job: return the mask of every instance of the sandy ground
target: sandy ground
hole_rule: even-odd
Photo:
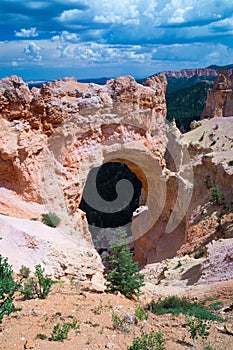
[[[46,300],[35,299],[24,301],[20,295],[16,295],[14,304],[22,309],[4,318],[1,326],[0,339],[0,350],[21,350],[25,349],[48,350],[52,349],[81,350],[114,349],[126,350],[128,346],[132,344],[132,339],[143,332],[148,333],[153,330],[163,332],[166,344],[166,350],[192,349],[192,344],[184,315],[173,316],[169,315],[155,315],[149,312],[146,324],[140,322],[136,325],[130,324],[126,325],[129,330],[128,334],[112,328],[112,316],[113,312],[123,318],[127,313],[133,314],[138,303],[144,306],[153,298],[158,300],[158,295],[174,295],[179,290],[172,286],[157,286],[156,294],[144,288],[145,293],[140,297],[140,301],[132,301],[119,294],[82,292],[76,286],[69,281],[56,283]],[[233,280],[213,284],[193,286],[183,290],[183,295],[187,295],[192,299],[202,300],[207,297],[213,297],[221,300],[226,307],[233,301]],[[226,324],[228,328],[233,328],[233,311],[223,314],[229,320],[223,324],[215,321],[209,321],[210,335],[205,343],[211,346],[205,348],[202,340],[198,338],[196,350],[233,350],[233,336],[223,333],[217,329]],[[77,318],[80,328],[76,330],[70,330],[68,337],[64,342],[57,342],[49,340],[55,323],[71,322],[73,317]],[[45,334],[48,338],[43,340],[37,338],[37,334]]]

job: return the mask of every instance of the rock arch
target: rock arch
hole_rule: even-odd
[[[28,185],[20,193],[27,200],[34,200],[45,203],[48,209],[56,212],[62,219],[61,229],[63,233],[79,241],[84,245],[92,244],[92,242],[85,215],[78,207],[80,202],[84,186],[90,169],[112,161],[120,161],[128,165],[142,181],[148,209],[133,219],[133,239],[137,244],[136,255],[142,263],[157,261],[174,254],[184,238],[184,228],[181,234],[171,228],[169,239],[173,243],[167,247],[166,226],[173,214],[174,227],[178,227],[183,217],[180,213],[182,205],[180,200],[176,209],[172,207],[176,200],[174,188],[180,184],[184,185],[182,177],[166,169],[165,152],[168,145],[165,122],[166,112],[165,92],[166,88],[166,78],[163,74],[148,78],[144,85],[139,84],[131,77],[121,77],[108,81],[105,86],[78,83],[74,78],[61,79],[44,85],[40,89],[34,88],[30,91],[21,79],[13,77],[2,83],[1,97],[4,101],[2,108],[3,127],[7,130],[5,135],[11,135],[15,142],[11,148],[7,150],[8,140],[6,136],[1,152],[3,159],[7,159],[13,169],[17,168],[22,179],[26,179]],[[20,95],[22,100],[19,111],[15,115],[22,125],[19,130],[13,124],[15,104],[11,96],[18,98],[22,89],[25,96]],[[17,179],[11,183],[12,189],[19,193]],[[0,181],[8,181],[5,174],[0,174]],[[13,87],[15,79],[20,86]],[[8,93],[9,88],[14,95]]]

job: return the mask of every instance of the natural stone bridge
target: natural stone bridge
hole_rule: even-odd
[[[6,129],[4,148],[2,152],[6,172],[2,171],[0,181],[7,188],[12,189],[27,200],[45,203],[48,209],[57,213],[62,219],[61,228],[67,234],[80,241],[86,240],[92,242],[85,213],[79,209],[85,185],[91,170],[97,168],[106,163],[113,162],[124,164],[141,180],[144,197],[144,203],[149,209],[133,219],[132,225],[128,223],[132,232],[136,259],[142,264],[174,256],[185,239],[186,216],[188,197],[183,198],[192,188],[192,184],[184,181],[178,173],[181,162],[181,147],[174,136],[172,141],[167,134],[165,92],[167,83],[164,75],[159,75],[148,79],[143,87],[131,77],[122,77],[108,81],[105,86],[78,83],[74,78],[60,80],[43,85],[40,89],[34,88],[30,91],[20,78],[3,79],[1,83],[1,99],[2,127]],[[170,145],[174,165],[178,168],[172,173],[167,167],[169,162],[166,153]],[[101,206],[101,198],[97,197],[97,206]],[[187,198],[184,212],[182,201]],[[7,140],[12,140],[10,146]],[[94,193],[91,200],[95,198]]]

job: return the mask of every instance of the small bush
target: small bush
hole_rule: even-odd
[[[50,227],[55,228],[60,224],[60,218],[54,213],[50,212],[46,214],[42,214],[42,222],[46,225]]]
[[[179,259],[176,267],[179,268],[183,266],[181,261]]]
[[[32,299],[36,297],[36,291],[35,293],[37,283],[34,278],[28,278],[23,285],[20,290],[20,292],[24,297],[25,301],[26,300]]]
[[[165,314],[170,313],[176,315],[181,313],[185,315],[192,316],[202,319],[214,320],[223,321],[222,318],[212,313],[211,305],[207,307],[203,303],[199,302],[190,302],[186,297],[180,298],[176,296],[170,296],[162,300],[160,298],[157,302],[151,301],[148,305],[148,309],[152,312],[156,314]]]
[[[184,251],[183,254],[183,256],[190,255],[192,252],[188,250],[189,251]]]
[[[51,287],[54,282],[50,277],[44,276],[44,268],[43,270],[40,264],[35,266],[35,277],[33,278],[28,278],[23,285],[20,290],[21,294],[23,295],[25,299],[32,299],[37,297],[41,299],[45,299],[48,295],[51,290]]]
[[[202,339],[206,339],[209,335],[208,329],[209,327],[201,320],[197,318],[194,318],[186,317],[187,326],[188,326],[190,333],[190,338],[194,341],[194,345],[193,349],[195,349],[195,345],[196,341],[199,335]]]
[[[73,322],[71,323],[65,323],[61,325],[59,324],[55,324],[52,332],[51,337],[49,340],[54,341],[58,341],[62,342],[64,340],[68,338],[68,334],[71,328],[75,330],[79,328],[80,328],[80,326],[76,318],[73,318]]]
[[[39,339],[43,340],[47,339],[47,336],[41,333],[37,334],[36,338]]]
[[[116,314],[114,312],[112,315],[112,326],[114,330],[118,330],[123,333],[129,333],[129,329],[125,326],[125,320]]]
[[[135,309],[135,313],[134,311],[135,316],[138,321],[143,321],[148,319],[148,315],[146,310],[145,309],[145,308],[140,305],[137,305]]]
[[[207,338],[209,336],[209,332],[207,331],[208,327],[203,321],[197,318],[186,317],[187,326],[189,327],[190,333],[190,338],[193,340],[200,336],[203,338]]]
[[[42,269],[41,265],[36,265],[35,268],[35,275],[37,278],[38,282],[36,290],[37,297],[42,299],[46,298],[51,290],[51,287],[54,282],[53,283],[52,279],[46,276],[44,276],[44,269]]]
[[[230,160],[228,163],[229,166],[233,166],[233,160]]]
[[[30,273],[30,268],[26,267],[27,266],[22,265],[20,269],[19,273],[22,278],[28,278]]]
[[[224,305],[222,301],[220,301],[215,298],[208,297],[210,298],[206,298],[199,303],[203,305],[210,301],[213,301],[208,307],[209,310],[212,311],[216,311],[221,310],[219,309],[223,307],[223,305]]]
[[[205,249],[203,246],[196,254],[195,252],[194,258],[197,259],[198,259],[204,256],[205,254]]]
[[[151,334],[144,334],[144,332],[141,336],[134,339],[133,340],[132,345],[128,347],[128,350],[165,350],[165,347],[164,334],[160,332],[155,333],[153,332],[149,333]]]
[[[71,328],[70,324],[64,323],[66,324],[61,325],[59,324],[55,324],[51,335],[51,340],[54,341],[58,341],[62,342],[63,340],[68,338],[68,334]]]
[[[99,305],[95,307],[94,306],[93,313],[96,315],[100,315],[103,309],[102,301],[100,299]]]
[[[118,230],[116,234],[116,242],[111,246],[110,251],[110,255],[106,259],[108,266],[109,272],[106,277],[106,278],[109,283],[108,291],[119,291],[127,297],[131,298],[140,294],[140,289],[144,284],[143,280],[144,276],[138,272],[138,263],[133,261],[132,254],[127,246],[126,236],[126,232],[122,230]]]
[[[220,190],[216,187],[212,187],[211,189],[210,187],[211,195],[209,198],[210,202],[214,204],[220,205],[223,204],[224,200],[224,197]]]
[[[0,323],[1,325],[4,315],[9,315],[13,312],[17,311],[18,309],[14,306],[13,299],[14,293],[19,289],[20,285],[19,283],[13,280],[13,272],[12,268],[9,264],[7,258],[4,258],[1,254],[0,257]]]

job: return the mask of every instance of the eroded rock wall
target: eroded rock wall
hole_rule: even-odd
[[[201,116],[202,119],[207,118],[222,117],[226,117],[233,116],[233,73],[229,74],[228,70],[223,68],[219,73],[215,81],[213,88],[209,89],[207,97],[206,104]]]
[[[106,85],[84,84],[79,83],[73,78],[59,80],[43,85],[40,89],[36,88],[29,89],[22,79],[15,76],[0,81],[1,116],[0,125],[1,136],[0,153],[1,162],[0,173],[0,186],[28,202],[34,202],[40,204],[39,217],[43,210],[55,212],[61,219],[60,228],[64,234],[79,242],[80,250],[86,245],[94,253],[94,249],[85,214],[78,208],[86,180],[90,170],[101,165],[105,162],[114,161],[125,163],[141,180],[146,197],[151,219],[140,234],[145,234],[154,224],[154,217],[158,218],[165,201],[164,188],[165,181],[160,179],[165,165],[164,155],[167,141],[165,124],[166,110],[165,93],[167,81],[164,75],[158,75],[147,80],[144,86],[140,85],[131,77],[122,77],[108,81]],[[7,203],[4,199],[0,205],[6,215],[31,217],[30,211],[17,208],[17,203]],[[142,245],[143,261],[147,261],[147,254]],[[155,197],[162,199],[160,205],[154,205]],[[99,264],[96,269],[101,270]],[[81,267],[83,262],[79,261]]]
[[[185,135],[181,134],[174,123],[165,125],[166,107],[165,94],[167,81],[164,74],[148,78],[144,86],[140,85],[130,76],[109,80],[106,85],[82,84],[71,78],[61,79],[30,90],[20,78],[14,76],[0,81],[1,116],[0,121],[1,142],[0,147],[0,185],[5,192],[0,202],[0,212],[13,216],[32,218],[37,209],[39,218],[42,212],[53,211],[62,219],[59,228],[68,240],[73,240],[77,249],[77,263],[79,274],[84,276],[88,262],[80,259],[82,250],[90,250],[90,263],[92,267],[96,264],[96,271],[92,270],[92,277],[88,274],[88,281],[95,280],[95,276],[102,273],[103,267],[97,258],[85,213],[79,207],[85,184],[90,171],[106,162],[120,162],[126,164],[142,182],[144,210],[134,217],[131,226],[136,259],[143,265],[172,257],[186,240],[187,228],[196,209],[208,200],[209,191],[205,183],[205,177],[209,175],[212,181],[217,180],[228,204],[232,199],[232,167],[228,165],[232,155],[232,118],[219,118],[199,123],[199,127]],[[7,201],[7,190],[13,196],[20,197],[19,201]],[[91,199],[97,198],[97,209],[101,208],[101,200],[92,192]],[[28,203],[27,207],[22,205],[23,201]],[[38,208],[30,205],[32,201]],[[224,155],[219,156],[224,149]]]

